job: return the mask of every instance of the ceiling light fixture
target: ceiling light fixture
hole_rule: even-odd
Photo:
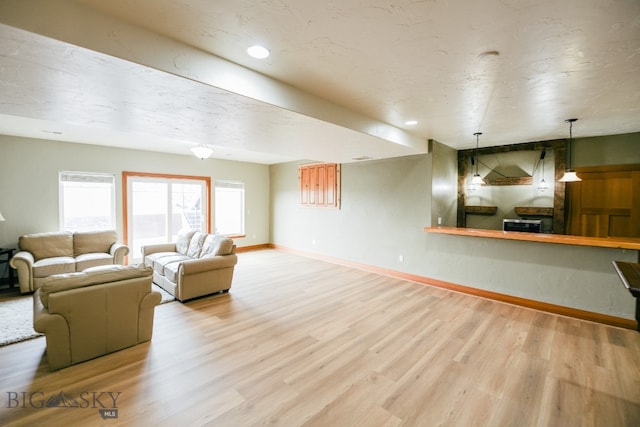
[[[270,51],[266,48],[260,45],[254,45],[247,48],[247,53],[252,57],[258,59],[264,59],[270,56]]]
[[[485,184],[484,180],[481,177],[478,172],[478,162],[479,164],[478,158],[479,136],[483,134],[480,132],[473,133],[476,137],[475,163],[475,165],[476,169],[470,184],[476,185],[480,185]]]
[[[213,155],[214,150],[208,146],[203,144],[198,146],[193,147],[190,149],[194,155],[202,160],[207,158],[211,156],[212,153]]]
[[[410,126],[416,125],[419,122],[416,120],[407,120],[406,122],[405,120],[405,125]]]
[[[583,181],[577,175],[575,171],[573,171],[572,166],[572,127],[574,122],[578,120],[577,118],[566,119],[565,122],[569,123],[569,139],[567,149],[567,167],[564,174],[560,180],[559,178],[559,182],[574,182]]]

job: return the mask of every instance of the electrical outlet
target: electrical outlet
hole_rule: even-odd
[[[404,260],[404,259],[403,255],[399,255],[398,258],[399,262],[403,262]]]
[[[437,220],[437,224],[440,225],[442,224],[442,217],[438,217]]]

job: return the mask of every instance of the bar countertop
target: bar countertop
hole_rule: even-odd
[[[424,231],[428,233],[446,234],[464,236],[511,240],[525,241],[571,245],[621,249],[628,249],[640,251],[640,238],[593,237],[552,234],[506,231],[481,229],[449,227],[435,226],[437,227],[425,227]]]

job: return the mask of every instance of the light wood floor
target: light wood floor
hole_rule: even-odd
[[[43,338],[0,348],[0,425],[250,426],[256,425],[313,426],[640,426],[640,333],[526,309],[343,267],[275,250],[240,253],[231,294],[157,306],[153,341],[56,372],[48,372]],[[32,408],[62,391],[87,408]],[[108,392],[116,396],[117,419],[102,419],[98,411],[100,403],[111,408]]]

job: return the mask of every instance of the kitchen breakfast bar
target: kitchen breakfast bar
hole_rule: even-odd
[[[640,321],[634,295],[624,286],[613,263],[620,262],[634,264],[640,262],[640,238],[605,238],[550,234],[437,226],[423,228],[434,247],[442,249],[433,253],[433,260],[446,264],[431,277],[450,282],[485,290],[490,294],[503,295],[508,298],[498,298],[509,302],[512,297],[514,303],[557,313],[637,330]],[[459,264],[454,266],[450,264],[449,259],[458,259]]]

